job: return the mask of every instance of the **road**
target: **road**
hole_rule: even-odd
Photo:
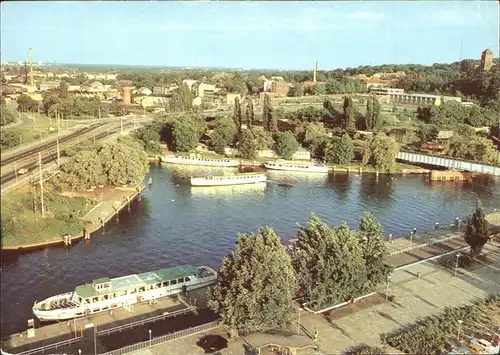
[[[42,159],[42,164],[46,164],[53,161],[57,163],[57,154],[56,150],[57,146],[55,142],[47,143],[45,148],[37,147],[31,150],[30,154],[34,154],[44,149],[50,154]],[[121,131],[121,126],[112,130],[105,132],[100,133],[95,135],[95,141],[105,138],[110,135],[117,133]],[[16,178],[16,175],[14,171],[8,173],[1,177],[1,185],[5,184]],[[25,169],[29,171],[38,166],[38,162],[32,161],[21,166],[17,167],[18,170]],[[123,129],[127,129],[134,125],[141,126],[147,125],[147,122],[131,122],[123,125]],[[80,130],[79,132],[75,132],[76,135],[72,134],[72,137],[67,136],[65,141],[68,141],[83,133]],[[65,156],[64,149],[60,153],[61,157]]]

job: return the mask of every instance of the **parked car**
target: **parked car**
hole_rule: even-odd
[[[500,351],[500,347],[498,344],[495,346],[489,341],[485,339],[472,338],[470,342],[470,346],[469,347],[478,353],[483,354],[496,354]]]
[[[21,175],[26,173],[27,171],[28,173],[28,169],[22,168],[18,170],[18,174],[22,174]]]

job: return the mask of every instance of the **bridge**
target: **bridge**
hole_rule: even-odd
[[[435,155],[426,154],[410,152],[400,151],[395,159],[412,163],[418,163],[444,167],[450,169],[462,170],[467,171],[500,176],[500,166],[480,163]]]

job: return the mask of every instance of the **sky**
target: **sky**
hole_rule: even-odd
[[[499,52],[499,6],[497,1],[411,1],[403,2],[381,1],[251,2],[196,1],[102,2],[19,2],[4,1],[0,5],[1,15],[1,61],[27,61],[29,48],[33,48],[34,62],[55,63],[237,68],[254,69],[311,69],[316,57],[322,70],[369,65],[414,63],[427,64],[458,61],[467,58],[478,58],[485,48],[491,48],[497,57]]]

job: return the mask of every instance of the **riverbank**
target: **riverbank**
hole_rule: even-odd
[[[73,223],[70,225],[54,225],[53,214],[43,221],[52,227],[51,229],[58,229],[60,233],[52,233],[49,235],[43,231],[34,231],[30,234],[18,234],[23,236],[25,242],[17,242],[18,238],[2,238],[2,250],[7,251],[26,251],[43,247],[58,245],[64,245],[64,240],[63,235],[69,234],[71,243],[78,241],[102,228],[109,220],[115,216],[141,193],[147,185],[141,184],[134,187],[121,187],[103,186],[90,191],[78,193],[72,192],[65,192],[59,193],[60,200],[59,204],[69,203],[75,201],[79,202],[72,212],[76,210],[77,216],[76,221],[73,215]],[[85,208],[86,213],[80,217],[77,215]],[[11,223],[20,223],[21,221],[14,221]],[[35,216],[35,226],[38,221]],[[33,219],[33,215],[27,218]],[[32,211],[27,212],[34,215]],[[21,229],[16,232],[21,233]]]
[[[348,165],[342,165],[326,164],[326,166],[331,172],[350,173],[356,174],[369,173],[392,174],[429,174],[432,170],[413,165],[404,163],[396,162],[393,171],[389,172],[381,172],[369,165],[364,165],[356,161]],[[276,160],[278,158],[257,158],[254,160],[250,160],[238,158],[229,158],[224,155],[218,154],[214,152],[197,152],[197,155],[202,158],[223,159],[231,159],[240,163],[240,167],[262,167],[265,162]],[[161,156],[148,156],[149,163],[160,163]],[[177,153],[167,152],[164,156],[185,155],[189,155],[189,153]],[[303,161],[297,160],[298,164]]]

